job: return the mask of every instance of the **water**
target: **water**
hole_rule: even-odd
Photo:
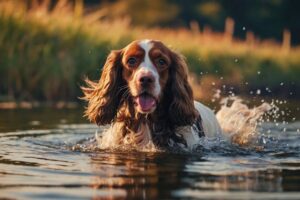
[[[300,199],[300,123],[296,109],[292,109],[289,120],[277,117],[276,119],[262,121],[256,128],[255,137],[251,137],[247,144],[240,146],[225,139],[220,138],[212,139],[203,138],[199,147],[192,152],[148,152],[108,150],[101,150],[97,147],[94,135],[98,128],[83,119],[81,109],[62,110],[46,109],[36,109],[32,110],[0,110],[0,198],[23,199],[120,199],[126,198],[131,199]]]

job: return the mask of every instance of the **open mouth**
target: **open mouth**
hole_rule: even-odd
[[[140,111],[147,113],[147,112],[151,112],[156,106],[157,102],[156,98],[149,94],[145,92],[134,98],[135,105],[137,106]]]

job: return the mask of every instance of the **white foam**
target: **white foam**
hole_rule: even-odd
[[[229,98],[224,98],[221,102],[222,105],[220,110],[217,112],[216,116],[219,122],[222,129],[223,133],[230,138],[232,142],[236,143],[240,145],[246,145],[258,134],[257,129],[257,124],[264,122],[263,115],[271,110],[276,107],[274,104],[272,105],[268,103],[263,103],[257,107],[250,108],[243,102],[241,98],[235,97],[227,97]]]

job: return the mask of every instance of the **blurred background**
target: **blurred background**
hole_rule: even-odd
[[[83,96],[79,87],[84,84],[83,78],[88,77],[93,80],[99,79],[102,66],[110,50],[122,48],[133,40],[146,38],[157,39],[162,41],[171,48],[181,53],[186,57],[190,72],[190,81],[194,90],[195,98],[206,101],[210,101],[220,96],[236,95],[266,98],[288,99],[299,102],[300,94],[300,11],[300,0],[209,0],[129,0],[125,1],[119,0],[55,0],[0,0],[0,108],[32,107],[44,104],[60,107],[75,106],[82,101],[77,97]]]

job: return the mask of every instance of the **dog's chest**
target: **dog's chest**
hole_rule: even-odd
[[[153,142],[159,146],[165,146],[174,147],[178,146],[186,148],[191,148],[196,144],[199,142],[200,138],[204,137],[205,136],[202,124],[201,118],[199,117],[195,122],[193,125],[177,127],[175,130],[161,130],[156,127],[153,125],[151,129],[151,133]]]

